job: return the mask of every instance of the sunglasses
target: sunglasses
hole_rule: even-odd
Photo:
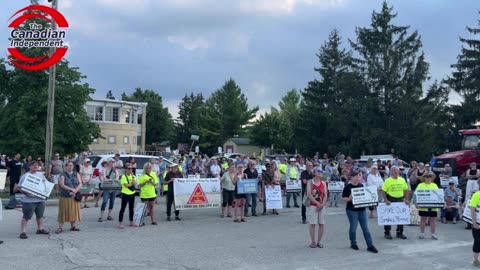
[[[125,169],[130,170],[133,168],[130,167]]]

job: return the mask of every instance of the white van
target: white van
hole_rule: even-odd
[[[110,158],[114,158],[115,154],[107,154],[105,155],[94,155],[87,157],[90,159],[92,167],[94,168],[92,184],[94,184],[96,189],[98,189],[98,185],[100,181],[99,177],[102,169],[102,161],[106,161]],[[128,162],[129,157],[134,157],[136,164],[137,164],[136,173],[137,176],[143,174],[143,167],[145,163],[149,162],[151,158],[155,158],[156,161],[159,158],[155,156],[141,155],[120,155],[120,159],[124,165]],[[168,163],[166,165],[173,163],[169,160],[164,158],[164,162]]]

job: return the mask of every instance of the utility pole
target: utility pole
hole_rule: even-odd
[[[54,124],[54,117],[55,95],[56,73],[56,63],[49,68],[48,100],[47,117],[46,131],[45,152],[45,156],[46,176],[50,176],[50,172],[48,171],[50,163],[52,159],[53,144]],[[52,8],[56,10],[58,9],[58,0],[48,0],[52,2]],[[52,18],[52,30],[56,30],[57,26],[56,21]],[[50,47],[50,55],[53,55],[57,49],[55,47]]]

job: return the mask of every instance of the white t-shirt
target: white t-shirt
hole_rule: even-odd
[[[213,175],[220,175],[221,170],[219,165],[217,164],[215,165],[211,165],[210,170]]]
[[[377,175],[371,174],[370,173],[367,179],[367,186],[374,186],[378,188],[383,186],[383,180],[380,174],[378,173]]]
[[[84,184],[85,183],[90,182],[92,179],[93,170],[94,170],[92,166],[88,166],[88,167],[80,165],[80,173]]]

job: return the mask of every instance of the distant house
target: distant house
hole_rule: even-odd
[[[251,144],[251,140],[248,138],[238,137],[233,138],[227,139],[223,145],[223,151],[226,153],[241,153],[249,156],[253,156],[255,154],[257,157],[259,154],[261,149],[260,146],[258,146]]]

